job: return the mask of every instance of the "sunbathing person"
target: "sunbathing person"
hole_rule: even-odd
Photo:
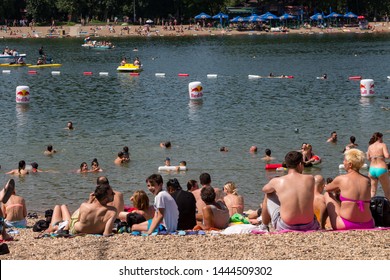
[[[346,151],[343,163],[347,174],[337,176],[331,183],[325,186],[325,198],[327,207],[327,211],[333,229],[365,229],[374,228],[374,220],[373,220],[370,208],[371,190],[370,179],[366,176],[362,175],[358,170],[363,166],[365,159],[365,154],[361,151],[357,149],[351,149]],[[336,199],[336,192],[340,192],[339,196],[340,202]]]
[[[52,218],[52,223],[47,231],[52,232],[64,231],[69,230],[69,233],[74,234],[82,233],[93,234],[103,234],[103,236],[110,236],[112,232],[117,211],[116,211],[115,207],[106,205],[113,201],[115,194],[109,184],[103,184],[97,186],[93,194],[94,198],[92,202],[85,202],[81,204],[79,209],[74,212],[71,217],[68,207],[65,205],[55,205]]]
[[[139,221],[147,221],[153,218],[155,213],[154,207],[153,206],[149,204],[149,199],[145,191],[141,190],[136,190],[130,198],[131,203],[132,201],[133,208],[130,209],[130,212],[123,211],[119,213],[119,219],[122,221],[126,221],[130,227],[134,224],[136,223],[130,221],[131,218],[136,216],[136,214],[142,216],[144,220],[140,219]]]
[[[0,201],[4,204],[6,204],[14,191],[15,185],[14,179],[10,179],[5,186],[0,192]],[[0,229],[2,240],[2,241],[6,241],[13,240],[13,239],[6,231],[6,226],[4,220],[4,216],[2,211],[0,207]],[[5,247],[2,243],[0,250],[0,254],[4,254],[9,253],[8,247],[6,244]]]
[[[236,186],[234,182],[233,182],[228,181],[224,186],[224,191],[225,195],[223,198],[223,200],[225,204],[229,210],[229,215],[231,216],[236,213],[243,214],[244,208],[244,198],[240,195],[238,195]]]
[[[201,189],[201,197],[206,205],[202,210],[203,214],[203,219],[202,224],[195,226],[194,229],[197,230],[201,229],[205,230],[220,229],[224,229],[228,227],[230,218],[228,209],[221,199],[216,202],[216,194],[214,188],[210,186],[206,186]]]
[[[12,193],[8,200],[8,202],[4,203],[2,203],[2,209],[3,215],[5,219],[4,221],[7,226],[7,227],[26,228],[27,224],[26,218],[27,214],[27,210],[25,200],[23,197],[16,195],[15,188],[14,188]]]
[[[301,174],[304,169],[304,165],[302,153],[295,151],[290,151],[285,157],[285,163],[288,169],[288,174],[280,177],[273,178],[262,188],[265,195],[262,208],[262,222],[266,227],[270,222],[276,230],[294,230],[299,231],[318,230],[320,226],[314,214],[313,204],[314,196],[314,179],[312,175]]]
[[[315,215],[321,226],[321,229],[325,229],[326,219],[327,215],[326,210],[325,195],[324,197],[323,192],[325,185],[325,181],[322,175],[316,175],[314,176],[315,182],[315,189],[313,205]]]

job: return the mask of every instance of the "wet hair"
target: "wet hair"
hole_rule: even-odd
[[[21,160],[20,162],[19,160],[18,167],[19,172],[24,169],[25,169],[26,163],[24,160]]]
[[[271,150],[269,149],[265,149],[265,153],[267,156],[271,156]]]
[[[97,158],[94,158],[91,163],[92,166],[95,162],[96,163],[98,167],[99,165]]]
[[[187,190],[190,191],[194,186],[195,188],[195,184],[197,184],[197,181],[196,180],[192,180],[192,179],[188,181],[187,184]]]
[[[154,184],[154,183],[158,185],[164,184],[163,183],[163,179],[161,175],[159,174],[153,174],[149,176],[146,180],[146,182],[148,182]]]
[[[376,142],[378,139],[383,137],[383,134],[379,132],[375,132],[372,136],[369,141],[369,145],[370,145]]]
[[[172,147],[171,146],[171,142],[169,141],[164,142],[162,143],[163,147],[168,148]]]
[[[38,163],[36,162],[32,162],[34,163],[31,163],[32,168],[33,168],[37,169],[38,167]]]
[[[53,150],[53,146],[52,145],[48,145],[47,147],[47,151],[51,152]]]
[[[123,147],[123,152],[128,153],[129,152],[129,148],[126,146]]]
[[[355,136],[350,136],[350,142],[354,144],[355,144],[356,139]]]
[[[225,183],[224,188],[225,190],[226,188],[227,192],[235,195],[239,195],[237,193],[237,189],[235,183],[231,181],[229,181]]]
[[[94,194],[95,198],[100,202],[105,198],[107,197],[108,193],[108,192],[111,188],[109,184],[102,184],[97,186],[94,192]]]
[[[347,150],[344,154],[345,159],[347,162],[352,164],[352,169],[357,170],[358,170],[363,166],[365,159],[365,153],[358,149],[354,148],[354,149]]]
[[[302,153],[295,151],[291,151],[287,153],[285,157],[285,161],[287,168],[295,168],[302,162],[303,158]]]
[[[119,151],[117,155],[119,156],[117,157],[123,158],[124,154],[122,151],[120,153]]]
[[[326,184],[330,184],[333,180],[333,178],[332,177],[328,177],[326,180]]]
[[[187,165],[186,161],[180,161],[179,164],[185,166]]]
[[[208,186],[201,188],[201,198],[206,204],[210,204],[214,202],[216,197],[215,191],[213,187],[209,186]]]
[[[86,165],[88,164],[86,162],[82,162],[80,165],[80,170],[82,170],[82,168],[85,164]]]
[[[209,185],[211,182],[211,178],[210,174],[206,173],[202,173],[199,177],[200,184],[203,185]]]
[[[180,184],[176,178],[172,179],[171,179],[167,181],[166,185],[167,189],[173,189],[174,191],[178,190],[182,190],[182,188]]]
[[[220,151],[222,152],[226,152],[229,150],[224,146],[220,148]]]
[[[133,201],[132,199],[133,205],[133,206],[140,210],[142,210],[146,211],[149,207],[149,199],[145,191],[141,190],[136,190],[133,195]]]

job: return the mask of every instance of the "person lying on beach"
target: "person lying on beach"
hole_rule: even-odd
[[[234,182],[229,181],[225,183],[224,187],[224,191],[225,195],[223,198],[223,200],[229,211],[229,215],[231,216],[236,213],[243,214],[244,208],[244,198],[240,195],[238,195],[237,190],[237,188]]]
[[[205,230],[220,229],[224,229],[228,227],[230,218],[228,209],[221,199],[216,201],[216,194],[214,189],[210,186],[206,186],[201,189],[201,197],[204,202],[207,205],[202,209],[203,217],[202,223],[194,227],[194,230],[198,230],[201,229]]]
[[[93,194],[94,198],[91,203],[85,202],[80,205],[79,209],[74,212],[71,217],[68,207],[65,205],[56,205],[53,211],[52,222],[51,224],[46,232],[52,232],[61,233],[69,231],[70,234],[77,234],[81,233],[90,234],[101,234],[104,236],[111,236],[117,211],[113,206],[108,206],[107,204],[113,201],[115,194],[109,184],[103,184],[97,186]]]
[[[339,175],[329,184],[325,185],[325,198],[327,207],[327,211],[333,229],[337,230],[358,229],[367,229],[374,228],[375,224],[371,212],[370,208],[371,190],[370,179],[359,172],[365,161],[365,153],[357,149],[350,149],[345,152],[343,164],[347,174]],[[339,200],[337,200],[335,193],[339,193]]]
[[[147,221],[140,224],[136,224],[132,226],[131,231],[142,231],[149,235],[156,231],[163,231],[172,232],[176,231],[177,227],[178,220],[179,214],[178,208],[176,203],[172,196],[167,192],[163,190],[163,177],[159,174],[151,174],[146,180],[148,190],[155,196],[154,201],[154,206],[156,210],[155,214],[152,220]]]
[[[58,152],[54,149],[53,150],[53,146],[52,145],[48,145],[45,151],[44,150],[44,155],[49,156],[54,154]]]
[[[177,228],[179,230],[188,230],[193,229],[196,224],[196,201],[194,195],[190,192],[183,190],[180,184],[176,178],[168,180],[166,184],[167,191],[174,199],[178,207],[179,213],[178,223]]]
[[[6,203],[2,203],[2,212],[5,219],[4,221],[7,226],[7,227],[26,228],[27,224],[26,218],[27,214],[27,210],[25,200],[23,197],[16,195],[15,188],[14,188],[12,193],[7,202]]]
[[[6,204],[12,195],[14,191],[15,185],[15,183],[13,179],[9,179],[4,188],[0,191],[0,202],[4,204]],[[6,225],[4,221],[4,216],[3,212],[0,207],[0,227],[1,237],[2,237],[1,241],[9,241],[14,239],[7,233],[6,229]],[[8,247],[6,246],[2,246],[1,249],[1,254],[9,253]]]
[[[26,170],[26,162],[24,160],[20,160],[22,161],[19,161],[18,165],[18,169],[14,169],[6,173],[6,174],[13,175],[25,175],[29,174],[29,171]]]
[[[288,169],[288,174],[280,177],[273,178],[264,186],[262,190],[265,194],[262,207],[262,223],[267,226],[270,222],[276,230],[294,230],[299,231],[318,230],[320,226],[314,214],[313,204],[314,196],[314,179],[312,175],[302,174],[304,167],[303,158],[301,153],[296,151],[291,151],[285,155],[285,163]]]

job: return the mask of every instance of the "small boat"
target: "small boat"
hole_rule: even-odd
[[[21,57],[25,58],[26,56],[26,54],[19,54],[15,56],[7,54],[0,54],[0,59],[16,59],[20,57]]]
[[[131,63],[127,63],[124,65],[118,66],[117,71],[124,72],[139,72],[143,71],[142,66],[143,65],[135,65]]]
[[[115,46],[110,43],[108,44],[103,43],[99,42],[93,41],[93,43],[85,43],[80,46],[88,48],[90,49],[105,50],[114,48]]]
[[[27,66],[30,68],[39,68],[54,67],[61,67],[62,65],[63,64],[48,63],[47,64],[33,65]]]
[[[19,67],[30,66],[33,64],[19,63],[6,63],[4,64],[0,64],[0,67]]]

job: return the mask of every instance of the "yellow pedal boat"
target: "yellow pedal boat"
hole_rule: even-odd
[[[143,65],[136,65],[128,63],[122,66],[118,66],[117,71],[124,72],[139,72],[143,71],[142,66]]]
[[[63,65],[61,64],[56,64],[52,63],[54,64],[45,64],[37,65],[33,65],[27,66],[30,68],[39,68],[54,67],[60,67]]]
[[[23,63],[25,64],[15,63],[13,64],[7,63],[3,64],[0,64],[0,67],[19,67],[30,66],[33,64],[27,64]]]

